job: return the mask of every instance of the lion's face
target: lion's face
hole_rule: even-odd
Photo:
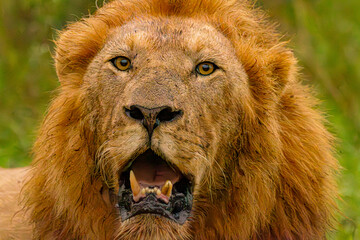
[[[98,148],[97,160],[105,181],[110,187],[111,194],[118,195],[114,205],[119,204],[122,226],[149,225],[153,228],[164,222],[178,231],[181,225],[187,226],[190,219],[196,218],[198,200],[210,199],[212,181],[222,176],[222,172],[229,153],[228,149],[233,136],[238,134],[242,103],[247,97],[247,77],[231,43],[224,35],[205,22],[172,18],[135,20],[112,30],[108,37],[104,46],[91,63],[85,75],[83,87],[88,104],[88,111],[95,129]]]
[[[323,119],[315,107],[316,101],[298,79],[296,59],[261,10],[255,8],[251,1],[225,0],[123,0],[112,1],[99,9],[95,15],[70,25],[61,33],[56,43],[55,64],[61,86],[49,109],[34,147],[34,160],[30,179],[25,186],[25,207],[30,213],[36,239],[323,239],[331,221],[336,195],[335,172],[338,164],[333,156],[332,137],[325,129]]]

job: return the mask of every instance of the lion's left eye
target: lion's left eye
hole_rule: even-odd
[[[210,62],[203,62],[201,63],[196,66],[196,70],[200,75],[207,76],[213,73],[218,67],[214,64]]]
[[[120,57],[117,57],[111,60],[111,61],[116,68],[122,71],[125,71],[129,69],[131,65],[131,61],[127,58],[122,56],[118,56]]]

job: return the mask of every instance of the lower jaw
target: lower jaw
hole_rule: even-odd
[[[183,225],[190,216],[193,202],[192,195],[190,192],[182,193],[177,193],[172,195],[168,203],[160,202],[154,194],[148,194],[144,200],[136,204],[132,199],[133,197],[131,190],[127,189],[126,190],[124,186],[120,188],[118,198],[119,201],[118,204],[122,221],[133,218],[140,215],[151,215],[158,216],[162,218],[166,218],[175,222],[176,224]]]

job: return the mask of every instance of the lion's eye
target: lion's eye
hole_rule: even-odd
[[[198,64],[196,67],[196,71],[201,75],[206,76],[212,74],[217,68],[218,67],[214,64],[209,62],[205,62]]]
[[[119,56],[121,57],[117,57],[111,60],[114,66],[118,69],[122,71],[125,71],[129,69],[131,65],[131,63],[129,59],[125,57]]]

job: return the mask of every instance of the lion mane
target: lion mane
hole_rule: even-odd
[[[34,157],[28,180],[23,189],[24,205],[30,216],[30,220],[34,227],[33,239],[227,239],[324,239],[333,221],[337,195],[335,177],[338,167],[333,152],[333,138],[325,127],[326,121],[318,109],[316,100],[309,89],[300,82],[296,58],[273,26],[269,23],[263,11],[255,7],[251,2],[243,0],[114,0],[97,10],[95,14],[68,25],[59,35],[56,45],[55,63],[60,85],[59,91],[52,103],[43,122],[33,149]],[[219,111],[223,119],[223,127],[206,133],[212,136],[217,132],[224,138],[215,140],[217,146],[211,146],[213,161],[199,166],[205,172],[195,186],[192,215],[182,227],[167,223],[160,218],[150,218],[159,228],[147,229],[151,225],[145,217],[124,227],[118,212],[107,192],[117,188],[116,179],[118,168],[103,159],[106,152],[100,148],[106,141],[106,136],[98,126],[98,122],[107,117],[94,108],[94,103],[102,97],[101,92],[89,89],[84,77],[91,69],[91,65],[115,29],[133,21],[141,21],[148,18],[163,21],[178,19],[186,24],[193,21],[209,24],[229,41],[247,77],[243,87],[243,95],[231,93],[231,87],[225,90],[224,106],[229,106],[227,119],[225,111],[211,107],[209,111]],[[194,104],[191,110],[195,112],[200,111],[201,106]],[[205,119],[210,126],[216,119]],[[93,100],[89,99],[88,94],[96,95]],[[119,147],[127,148],[126,142]]]

